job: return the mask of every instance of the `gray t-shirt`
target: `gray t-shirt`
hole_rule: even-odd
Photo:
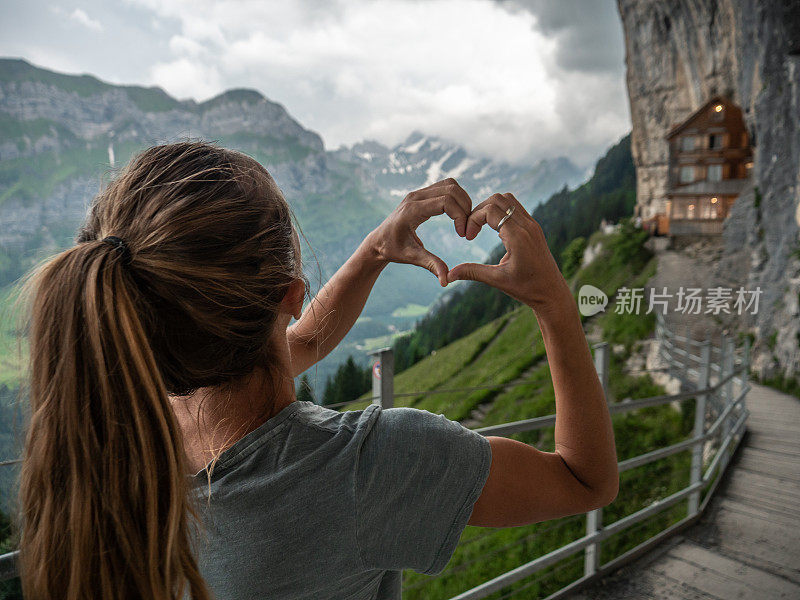
[[[210,494],[206,470],[194,475],[205,529],[196,546],[201,570],[217,600],[287,599],[399,600],[402,568],[433,575],[442,571],[450,559],[489,474],[491,450],[487,439],[440,415],[411,408],[382,409],[374,404],[362,411],[339,412],[297,400],[224,451],[212,471]]]

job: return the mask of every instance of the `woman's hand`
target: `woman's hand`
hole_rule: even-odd
[[[416,228],[431,217],[445,213],[454,221],[455,229],[459,236],[465,237],[467,232],[467,222],[471,212],[471,199],[463,188],[453,179],[445,179],[429,186],[409,193],[390,215],[370,235],[372,245],[382,261],[418,265],[430,271],[437,276],[442,286],[447,286],[448,267],[442,259],[427,250],[417,235]]]
[[[562,308],[564,302],[573,303],[571,293],[550,252],[540,226],[511,193],[493,195],[476,207],[469,217],[466,226],[466,240],[473,240],[485,223],[497,231],[506,249],[506,253],[497,265],[466,263],[455,266],[447,275],[448,282],[459,280],[473,280],[482,282],[497,288],[538,311]],[[498,225],[513,206],[513,212],[498,231]]]

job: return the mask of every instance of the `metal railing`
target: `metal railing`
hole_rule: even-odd
[[[458,595],[450,600],[475,600],[487,597],[564,560],[583,552],[583,575],[549,596],[548,600],[558,598],[635,558],[662,540],[698,519],[708,504],[745,430],[748,412],[745,406],[745,398],[750,388],[747,382],[749,367],[749,341],[745,340],[738,357],[733,340],[724,336],[717,348],[708,340],[701,342],[670,332],[657,314],[656,339],[664,366],[649,370],[668,373],[678,378],[687,390],[675,394],[620,401],[609,405],[609,411],[613,415],[694,399],[696,406],[692,437],[619,462],[619,471],[624,472],[688,450],[692,453],[688,486],[612,523],[604,523],[602,508],[585,513],[585,534],[574,540]],[[601,548],[604,540],[684,501],[687,501],[687,515],[604,565],[601,561]],[[522,384],[517,382],[475,387],[394,394],[393,350],[386,348],[374,352],[372,397],[367,400],[390,409],[396,398],[421,396],[448,392],[507,389]],[[504,436],[549,428],[555,426],[556,414],[474,429],[479,434]],[[600,343],[593,346],[595,367],[607,396],[610,352],[608,343]],[[0,556],[0,582],[16,577],[16,551]],[[14,464],[20,461],[4,461],[0,466]],[[356,400],[335,406],[353,405]]]
[[[664,539],[697,520],[706,508],[736,447],[744,434],[748,412],[745,406],[745,399],[750,388],[747,382],[749,367],[749,340],[745,340],[739,357],[732,339],[723,336],[718,348],[707,341],[692,340],[688,333],[682,336],[668,330],[661,316],[657,315],[656,340],[663,366],[648,371],[665,372],[678,379],[685,390],[678,393],[617,402],[609,405],[610,414],[615,415],[681,401],[696,401],[692,435],[688,439],[621,461],[618,469],[623,472],[684,452],[692,452],[688,486],[612,523],[604,523],[602,508],[585,513],[585,532],[583,536],[462,593],[450,600],[477,600],[489,596],[578,554],[583,553],[583,575],[549,596],[548,600],[561,597],[632,560]],[[687,516],[661,530],[636,546],[604,564],[600,561],[602,542],[682,502],[687,502]],[[376,374],[389,372],[382,366],[391,358],[391,349],[376,351],[377,359],[374,368],[372,402],[391,408],[398,397],[416,397],[463,390],[441,390],[390,395],[383,392],[386,382],[379,380]],[[475,429],[479,434],[505,436],[554,427],[556,414],[533,418]],[[606,393],[608,389],[610,350],[606,342],[594,345],[595,366]],[[463,391],[505,389],[521,384],[513,382],[472,388]]]

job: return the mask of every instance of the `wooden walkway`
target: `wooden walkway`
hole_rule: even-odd
[[[723,481],[700,521],[642,558],[570,597],[574,600],[649,599],[703,599],[718,600],[747,599],[768,600],[781,598],[800,599],[800,400],[752,382],[746,404],[751,413],[747,423],[748,429]]]

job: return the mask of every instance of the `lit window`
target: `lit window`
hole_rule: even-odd
[[[699,218],[704,219],[713,219],[717,218],[717,198],[702,198],[698,200],[699,213],[700,212]]]
[[[709,181],[716,182],[721,181],[722,177],[722,164],[716,164],[714,165],[709,165],[707,172],[707,178]]]
[[[709,214],[707,218],[719,218],[722,216],[721,212],[722,206],[717,197],[712,197],[710,200],[709,210]]]

